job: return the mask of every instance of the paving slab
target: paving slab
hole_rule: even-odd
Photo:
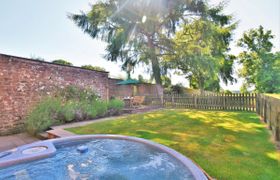
[[[19,146],[31,143],[38,141],[40,140],[35,137],[31,136],[26,133],[19,133],[21,134],[17,134],[5,136],[0,136],[0,152],[15,148]]]
[[[72,136],[75,136],[76,134],[70,132],[63,129],[55,129],[47,131],[48,135],[48,138],[60,138]]]

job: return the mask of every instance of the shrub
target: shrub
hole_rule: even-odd
[[[106,115],[106,114],[108,110],[107,103],[105,101],[99,100],[95,100],[97,101],[93,101],[93,105],[92,108],[96,110],[97,114],[97,116],[102,116]]]
[[[66,102],[61,108],[61,110],[60,110],[58,119],[62,122],[70,122],[74,120],[75,118],[75,112],[77,108],[77,104],[73,102],[69,101],[70,102]]]
[[[226,90],[222,93],[227,94],[233,94],[230,90]]]
[[[88,65],[84,65],[82,66],[81,67],[81,68],[89,70],[102,71],[106,71],[105,68],[97,66]]]
[[[121,110],[123,109],[125,104],[124,103],[122,100],[114,99],[113,99],[109,101],[108,104],[109,114],[112,115],[120,114]]]
[[[110,115],[119,114],[121,109],[124,107],[124,103],[120,100],[112,99],[108,103],[98,98],[95,93],[91,90],[87,89],[83,89],[73,86],[69,86],[55,93],[55,97],[48,97],[42,100],[31,112],[27,118],[26,123],[26,128],[29,133],[34,135],[39,132],[46,130],[51,126],[57,124],[61,124],[66,122],[70,122],[75,120],[78,121],[100,117],[104,116],[108,113],[108,109]]]
[[[80,107],[78,108],[80,108],[83,115],[84,119],[88,119],[95,118],[98,114],[97,109],[94,108],[94,101],[83,101],[80,103]]]
[[[32,110],[32,111],[29,115],[26,120],[26,129],[29,133],[33,135],[39,132],[43,131],[47,129],[52,125],[56,123],[58,123],[57,117],[59,112],[61,108],[61,100],[58,98],[54,98],[48,97],[44,99]]]
[[[181,84],[175,84],[177,85],[172,85],[164,88],[164,94],[184,94],[185,89],[183,85]]]
[[[172,93],[177,94],[184,94],[184,89],[185,89],[183,85],[181,84],[175,84],[177,85],[172,85],[171,88]]]
[[[74,65],[72,63],[62,59],[56,59],[58,60],[53,60],[52,63],[63,65],[67,65],[72,66]]]

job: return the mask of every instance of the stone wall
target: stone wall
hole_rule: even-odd
[[[37,102],[43,96],[52,92],[58,88],[62,88],[69,85],[73,85],[85,88],[91,88],[104,99],[109,99],[108,76],[108,72],[96,71],[82,69],[77,67],[61,65],[40,61],[0,54],[0,135],[15,133],[23,130],[24,120],[27,113],[31,108],[33,104]]]

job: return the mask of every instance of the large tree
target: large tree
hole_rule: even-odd
[[[163,68],[162,64],[162,56],[169,53],[173,53],[171,37],[173,36],[180,24],[188,23],[190,21],[194,18],[201,17],[208,17],[215,21],[222,23],[227,22],[228,17],[221,14],[221,8],[217,7],[210,8],[206,0],[122,0],[104,0],[93,4],[91,10],[88,12],[82,12],[79,14],[71,14],[69,17],[86,33],[95,38],[100,38],[108,43],[106,58],[111,61],[122,61],[125,68],[127,64],[132,65],[142,62],[150,66],[152,70],[152,74],[157,84],[162,84],[161,77]]]
[[[245,79],[245,81],[242,87],[246,89],[251,86],[254,86],[257,92],[278,93],[280,92],[280,53],[273,53],[272,50],[273,45],[271,41],[273,38],[272,32],[269,30],[266,31],[261,25],[259,28],[250,30],[244,33],[242,38],[238,42],[238,46],[242,47],[244,50],[238,55],[239,61],[242,65],[242,67],[240,70],[239,75]]]
[[[207,19],[201,18],[195,20],[190,23],[183,26],[181,30],[177,32],[174,38],[174,45],[175,53],[170,55],[166,56],[166,60],[172,65],[181,71],[190,81],[190,85],[194,88],[200,89],[202,93],[204,89],[205,90],[218,91],[220,90],[219,82],[221,78],[225,83],[234,81],[234,78],[232,77],[233,69],[232,71],[233,57],[228,55],[227,54],[228,50],[228,46],[231,39],[231,32],[235,27],[235,23],[231,24],[230,18],[226,24],[215,23],[217,22]]]

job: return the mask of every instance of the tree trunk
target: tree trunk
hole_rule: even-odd
[[[150,56],[152,65],[152,69],[154,78],[155,78],[156,84],[161,85],[162,85],[161,77],[160,68],[159,62],[156,55],[156,49],[154,45],[153,44],[151,37],[148,37],[148,45],[150,49]]]
[[[156,83],[157,96],[160,97],[161,104],[162,106],[164,105],[163,96],[163,89],[161,85],[162,85],[161,75],[159,62],[157,57],[156,54],[156,49],[152,41],[152,38],[148,36],[148,45],[150,49],[149,49],[151,61],[152,67],[153,75],[155,79]]]
[[[200,95],[204,95],[204,79],[200,77],[199,79],[198,77],[199,82],[198,83],[199,85]]]

